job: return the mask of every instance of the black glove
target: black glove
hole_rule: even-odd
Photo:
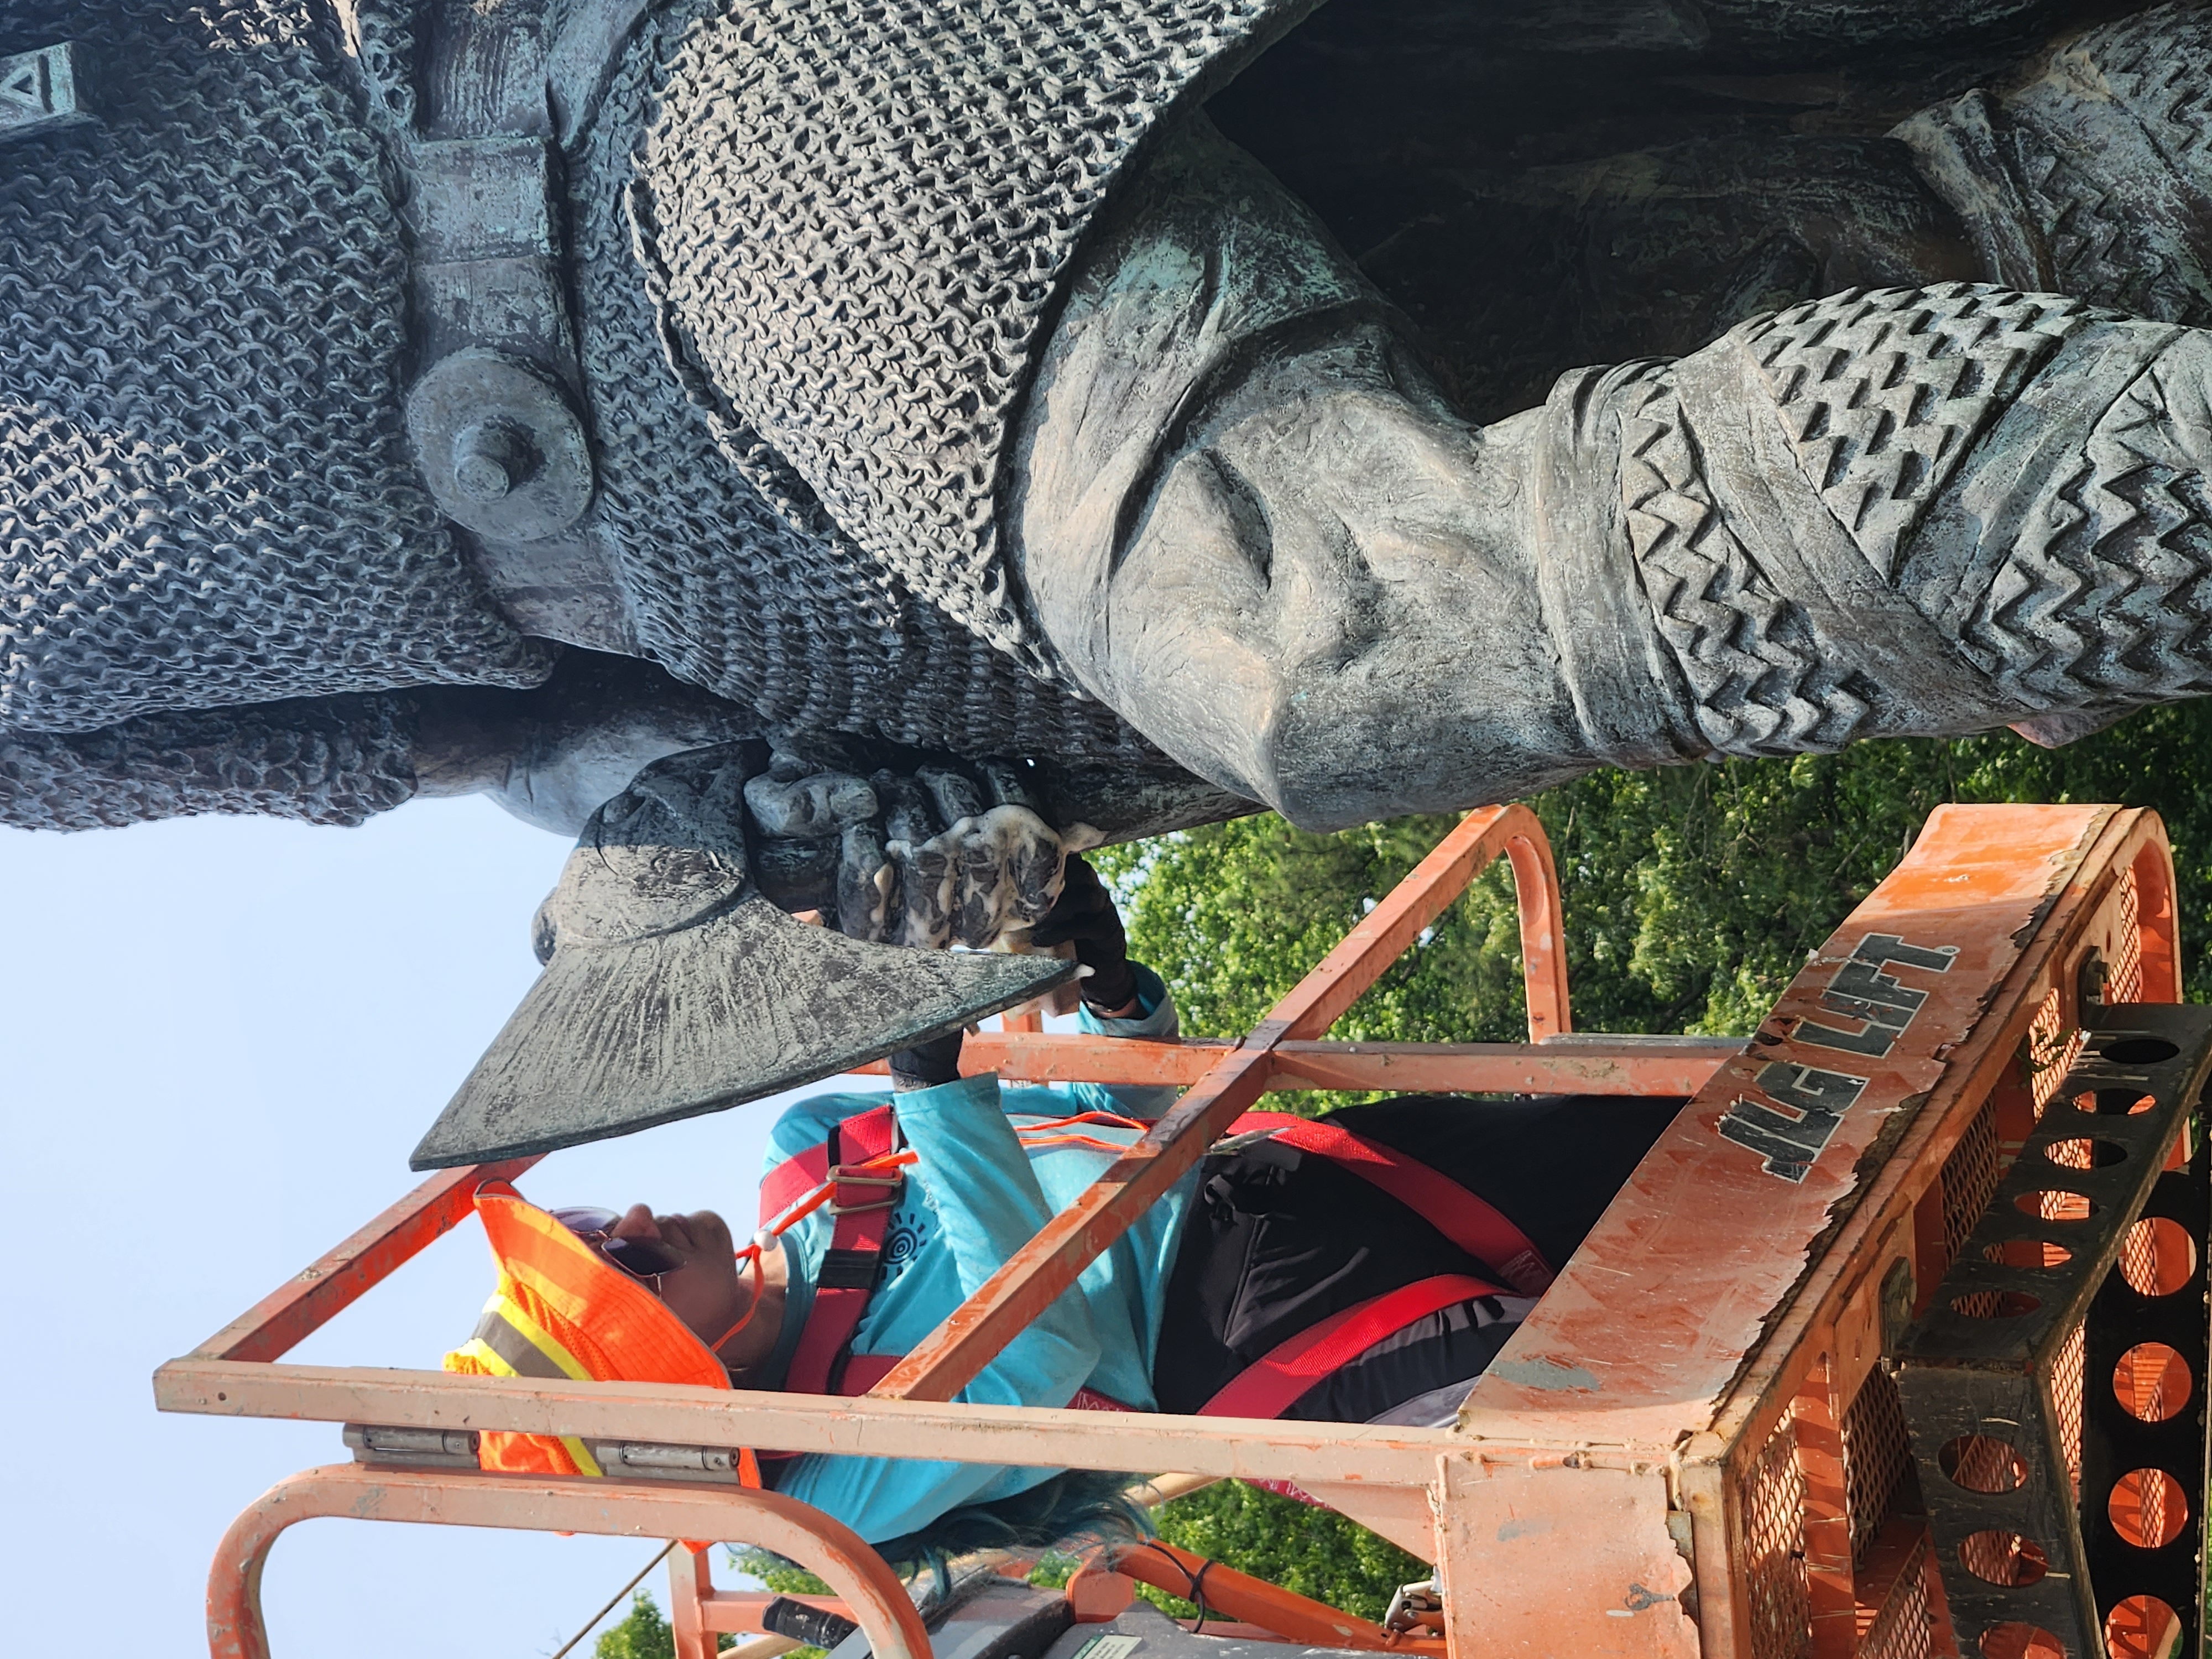
[[[949,1035],[893,1054],[889,1063],[896,1091],[902,1091],[931,1087],[957,1079],[959,1074],[959,1062],[965,1030],[957,1028]]]
[[[1030,943],[1041,948],[1072,943],[1079,962],[1093,971],[1078,983],[1082,1000],[1097,1013],[1109,1014],[1129,1005],[1136,997],[1136,980],[1127,956],[1125,929],[1109,893],[1093,869],[1079,855],[1070,854],[1065,861],[1062,893],[1050,912],[1030,931]]]

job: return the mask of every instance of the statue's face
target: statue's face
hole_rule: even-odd
[[[1216,405],[1151,480],[1132,481],[1121,538],[1029,536],[1024,574],[1044,626],[1089,688],[1187,767],[1316,828],[1508,798],[1548,781],[1579,745],[1537,601],[1511,428],[1498,444],[1389,384],[1382,356],[1363,340],[1265,366]]]

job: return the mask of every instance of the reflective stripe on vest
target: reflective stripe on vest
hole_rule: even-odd
[[[470,1341],[458,1352],[476,1361],[483,1374],[550,1380],[592,1381],[590,1373],[507,1292],[511,1284],[502,1277],[501,1287],[487,1302]],[[605,1473],[580,1437],[562,1435],[556,1438],[579,1474],[602,1478]],[[527,1437],[542,1443],[549,1437]]]

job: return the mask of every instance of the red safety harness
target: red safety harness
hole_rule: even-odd
[[[766,1229],[796,1203],[827,1185],[833,1236],[815,1285],[812,1306],[792,1359],[785,1387],[788,1391],[810,1394],[866,1393],[866,1388],[842,1389],[842,1364],[872,1295],[889,1222],[903,1186],[904,1176],[896,1166],[871,1171],[867,1165],[884,1164],[900,1147],[895,1114],[888,1103],[835,1125],[824,1142],[784,1161],[762,1185],[762,1226]]]
[[[894,1109],[887,1103],[839,1122],[823,1142],[784,1160],[762,1184],[762,1226],[788,1225],[823,1201],[834,1218],[832,1237],[785,1385],[791,1391],[857,1396],[871,1390],[904,1356],[849,1353],[849,1346],[872,1294],[891,1214],[905,1180]],[[1261,1133],[1302,1152],[1328,1158],[1407,1205],[1467,1254],[1491,1265],[1515,1293],[1537,1296],[1553,1281],[1554,1273],[1524,1232],[1488,1201],[1411,1156],[1328,1122],[1279,1113],[1252,1111],[1230,1125],[1231,1137]],[[1275,1419],[1332,1372],[1422,1319],[1475,1297],[1505,1293],[1499,1286],[1466,1274],[1442,1274],[1415,1282],[1345,1309],[1285,1340],[1236,1376],[1200,1409],[1202,1415]],[[1077,1409],[1131,1409],[1086,1387],[1069,1404]],[[1133,1128],[1146,1125],[1088,1112],[1060,1122],[1110,1121]]]

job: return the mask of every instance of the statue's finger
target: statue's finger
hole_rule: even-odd
[[[963,818],[980,817],[987,808],[978,785],[963,774],[941,768],[922,767],[916,769],[916,779],[928,792],[937,812],[939,823],[949,827]]]
[[[993,806],[1010,805],[1025,808],[1035,813],[1040,804],[1030,787],[1027,769],[1017,763],[995,758],[980,762],[979,769],[982,772]]]
[[[997,940],[1007,919],[1008,884],[1003,830],[987,816],[963,819],[948,834],[957,837],[958,881],[952,935],[959,943],[981,949]]]
[[[875,817],[878,806],[875,793],[866,781],[844,773],[816,773],[798,780],[779,781],[771,773],[747,780],[744,792],[746,806],[757,826],[767,836],[789,838],[826,839],[838,836],[847,825]]]
[[[1014,922],[1032,927],[1052,910],[1064,888],[1066,854],[1060,837],[1040,817],[1017,806],[994,810],[1021,814],[1011,825],[1007,858],[1011,878],[1011,908]]]
[[[928,791],[912,775],[883,769],[872,775],[871,782],[884,813],[885,839],[919,846],[931,839],[940,829]]]
[[[849,825],[843,833],[836,884],[837,920],[840,930],[848,936],[869,942],[882,942],[891,936],[893,901],[896,891],[896,876],[872,823]]]
[[[885,850],[896,870],[902,911],[896,942],[914,948],[943,949],[951,936],[957,869],[953,853],[957,844],[939,837],[917,846],[902,842],[890,842]]]
[[[996,942],[1009,932],[1024,929],[1050,908],[1060,871],[1056,836],[1036,814],[1020,806],[1004,805],[958,825],[960,881],[953,934],[959,942],[980,948]]]

